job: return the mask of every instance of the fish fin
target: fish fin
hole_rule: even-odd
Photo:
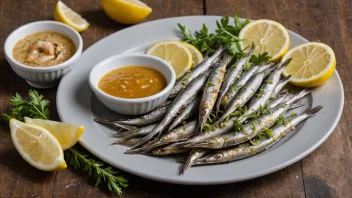
[[[309,117],[315,116],[323,107],[324,106],[318,105],[320,106],[315,106],[317,107],[312,108],[304,113],[305,114]]]

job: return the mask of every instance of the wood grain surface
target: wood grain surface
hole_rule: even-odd
[[[175,185],[157,182],[126,173],[122,173],[130,180],[130,186],[123,191],[122,197],[130,198],[145,197],[159,198],[174,197],[297,197],[352,197],[352,154],[351,150],[352,126],[352,69],[352,7],[352,1],[348,0],[269,0],[265,1],[257,0],[143,0],[154,10],[146,21],[177,16],[196,15],[233,15],[240,9],[241,16],[255,19],[266,18],[278,21],[289,29],[294,31],[311,41],[321,41],[331,46],[335,50],[337,61],[337,69],[344,85],[345,97],[344,111],[340,121],[334,132],[322,146],[302,160],[278,172],[259,178],[243,182],[224,185],[206,186],[193,186]],[[95,188],[93,181],[89,179],[86,173],[69,168],[63,171],[55,172],[45,172],[39,171],[27,164],[16,151],[12,144],[8,126],[4,121],[0,119],[0,197],[115,197],[107,189]],[[37,0],[33,1],[13,0],[0,0],[0,44],[3,46],[5,39],[16,28],[29,22],[53,19],[53,12],[56,1],[52,0]],[[85,49],[101,39],[128,26],[119,24],[110,19],[101,8],[99,0],[65,0],[67,5],[79,13],[91,23],[89,29],[82,33]],[[26,94],[31,87],[14,73],[6,61],[4,56],[3,47],[0,47],[0,113],[9,111],[9,98],[16,92]],[[56,88],[39,91],[51,101],[51,119],[58,120],[55,103]]]

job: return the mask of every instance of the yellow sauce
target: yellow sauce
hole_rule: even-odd
[[[76,47],[72,40],[66,36],[55,32],[45,31],[47,32],[39,32],[31,34],[20,40],[16,44],[13,49],[12,55],[15,60],[25,65],[35,67],[44,67],[56,65],[64,62],[69,59],[74,55],[76,51]],[[53,54],[49,54],[45,52],[43,48],[36,48],[34,44],[39,41],[42,41],[48,43],[53,46]],[[28,58],[33,49],[37,49],[33,60],[29,61]]]
[[[167,86],[167,82],[164,76],[158,71],[154,69],[148,67],[142,66],[127,66],[125,67],[119,68],[111,71],[105,75],[100,79],[98,87],[103,91],[108,94],[116,97],[125,98],[142,98],[150,96],[155,94],[163,90]]]

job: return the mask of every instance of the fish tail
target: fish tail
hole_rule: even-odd
[[[113,143],[111,144],[121,144],[125,142],[126,142],[132,138],[132,137],[127,136],[122,138],[121,138],[116,141]]]
[[[316,115],[323,107],[324,106],[318,105],[320,106],[315,106],[317,107],[312,108],[303,114],[305,114],[309,117],[312,117]]]
[[[264,75],[267,76],[279,67],[275,66],[272,66],[274,67],[271,67],[267,69],[264,71]]]
[[[292,58],[287,59],[284,63],[283,63],[278,66],[278,69],[283,69],[284,68],[291,62]]]
[[[307,95],[311,93],[314,89],[315,88],[306,88],[308,89],[303,89],[299,92],[296,94],[286,102],[286,104],[290,104],[294,103],[302,98]]]
[[[182,171],[180,175],[183,176],[188,169],[193,165],[193,161],[191,159],[191,155],[190,155],[187,160]]]
[[[280,80],[280,82],[278,84],[282,83],[286,83],[285,84],[289,82],[289,81],[292,77],[293,76],[289,75],[287,76]]]

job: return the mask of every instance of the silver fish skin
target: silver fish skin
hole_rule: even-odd
[[[322,106],[318,106],[314,108],[299,116],[294,117],[288,122],[284,124],[278,125],[271,128],[272,133],[272,137],[268,137],[258,142],[254,145],[247,143],[232,148],[221,150],[209,155],[199,159],[194,162],[195,165],[212,164],[228,162],[242,159],[256,154],[264,150],[269,148],[276,143],[289,132],[295,128],[299,124],[303,121],[317,114],[322,108]]]
[[[130,139],[124,142],[117,143],[115,142],[112,144],[118,144],[124,146],[132,146],[138,143],[142,138],[140,137],[137,137]]]
[[[98,123],[106,125],[111,126],[120,130],[120,129],[127,130],[134,130],[138,128],[135,126],[131,126],[123,124],[117,123],[116,121],[110,120],[98,119],[94,118],[93,120]]]
[[[203,156],[209,151],[208,149],[198,148],[193,148],[190,153],[188,158],[184,166],[183,170],[180,175],[184,175],[187,170],[193,165],[195,161]]]
[[[225,75],[226,70],[226,66],[228,62],[228,58],[226,53],[225,56],[218,67],[215,67],[210,75],[203,91],[202,97],[199,109],[199,123],[200,133],[202,133],[202,131],[203,127],[207,120],[215,104],[217,97],[218,96],[220,87]]]
[[[202,89],[207,80],[208,77],[211,71],[207,71],[195,78],[192,82],[188,84],[186,88],[181,91],[179,95],[175,98],[172,104],[170,105],[169,110],[162,121],[161,122],[154,130],[142,139],[138,144],[134,145],[131,149],[133,149],[143,145],[157,134],[160,134],[165,128],[172,120],[177,113],[182,109],[186,107],[198,94]]]
[[[219,112],[222,99],[226,93],[229,89],[232,83],[233,84],[235,82],[237,77],[238,77],[242,70],[244,65],[247,64],[255,48],[254,45],[252,47],[246,55],[245,57],[241,58],[233,65],[228,69],[224,78],[224,80],[221,85],[219,96],[215,108],[216,106],[216,112]]]
[[[291,97],[293,96],[288,92],[287,88],[286,90],[284,90],[283,94],[280,95],[276,97],[273,97],[274,99],[270,101],[269,100],[268,107],[270,109],[276,107],[276,106],[286,100],[289,100],[286,98]]]
[[[206,140],[202,142],[198,142],[197,144],[193,145],[193,147],[207,148],[212,149],[226,148],[237,145],[241,143],[245,142],[253,138],[266,129],[270,128],[280,117],[284,115],[291,105],[296,101],[304,96],[309,93],[307,89],[302,91],[296,95],[291,99],[280,104],[258,118],[250,121],[243,125],[243,129],[238,132],[231,132],[221,136]]]
[[[195,133],[197,128],[198,128],[198,122],[199,121],[196,120],[189,122],[184,125],[177,128],[171,131],[160,137],[158,141],[156,141],[153,143],[146,146],[140,147],[142,148],[131,150],[124,153],[128,154],[135,154],[144,153],[149,151],[157,147],[171,143],[187,140],[189,137]]]
[[[283,70],[286,66],[292,60],[290,59],[289,59],[282,64],[278,66],[278,68],[273,71],[264,82],[260,87],[255,96],[250,100],[248,105],[248,109],[240,118],[240,122],[244,122],[248,117],[248,116],[257,112],[258,111],[268,103],[270,98],[272,95],[275,88],[276,88],[281,76]]]
[[[171,103],[171,101],[167,101],[164,103],[159,107],[149,113],[137,118],[130,119],[126,120],[121,120],[115,121],[111,120],[107,120],[93,119],[97,122],[98,122],[111,125],[125,126],[129,128],[131,128],[127,126],[139,127],[148,125],[156,122],[162,119],[166,114],[168,110]]]
[[[292,77],[291,75],[290,75],[286,77],[279,81],[279,82],[275,88],[272,95],[270,96],[272,97],[276,97],[287,83],[289,82]]]
[[[173,129],[183,121],[192,115],[198,112],[201,100],[201,96],[198,96],[190,102],[177,116],[173,121],[172,125],[169,127],[168,131],[172,131]]]
[[[165,147],[159,148],[152,151],[152,155],[161,156],[171,155],[175,154],[184,153],[190,151],[190,149],[188,148],[182,148],[175,146],[178,144],[176,143],[169,145]]]
[[[276,64],[274,63],[270,63],[268,64],[252,66],[249,70],[244,72],[236,82],[234,82],[225,94],[220,103],[224,108],[222,109],[226,109],[228,108],[230,103],[235,97],[240,90],[255,73],[258,73],[263,72],[268,69],[274,66]]]
[[[217,125],[212,125],[212,129],[211,129],[190,139],[184,142],[179,142],[181,143],[177,146],[182,147],[193,148],[193,145],[197,143],[205,140],[211,138],[216,137],[231,131],[233,129],[234,125],[234,121],[235,121],[239,118],[236,116],[229,118],[228,121],[221,123],[220,127]]]
[[[159,123],[155,123],[135,130],[129,131],[123,133],[119,133],[115,135],[116,136],[114,137],[121,138],[114,143],[118,144],[124,142],[132,138],[139,136],[144,136],[150,133],[158,124]]]
[[[183,89],[194,79],[200,74],[208,70],[214,62],[226,48],[225,46],[221,46],[214,54],[200,63],[189,73],[188,73],[184,76],[178,81],[176,83],[172,90],[170,96],[169,94],[169,98],[175,98],[180,92]]]
[[[231,102],[228,107],[225,111],[223,115],[216,121],[216,124],[220,124],[222,122],[232,113],[238,108],[243,106],[248,101],[249,101],[259,88],[262,83],[264,78],[265,78],[266,74],[265,72],[261,72],[252,76],[245,85]]]

